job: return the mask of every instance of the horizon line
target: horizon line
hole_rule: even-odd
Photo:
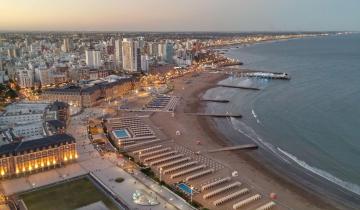
[[[271,33],[279,32],[288,33],[309,33],[313,32],[313,33],[336,32],[349,32],[353,33],[360,32],[360,31],[352,30],[241,30],[217,30],[219,31],[213,30],[160,30],[0,30],[0,33],[21,33],[21,32],[25,33],[48,32],[73,32],[71,33],[78,32],[97,33],[101,32],[124,33],[262,33],[260,32]]]

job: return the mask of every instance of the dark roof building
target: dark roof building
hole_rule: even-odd
[[[56,146],[62,144],[75,143],[75,139],[71,136],[67,134],[56,134],[58,135],[49,136],[34,140],[21,142],[16,142],[0,146],[0,156],[5,155],[15,155],[22,152],[40,149],[51,146]]]
[[[66,163],[74,161],[78,158],[75,139],[71,136],[66,134],[58,134],[33,140],[19,142],[15,142],[1,146],[0,147],[0,178],[8,178],[17,177],[28,174],[40,172],[47,169],[51,169],[58,166],[62,166]]]

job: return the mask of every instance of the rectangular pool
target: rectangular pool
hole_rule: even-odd
[[[127,138],[131,137],[129,133],[126,129],[118,129],[120,130],[116,130],[112,131],[112,132],[116,138],[121,139]]]
[[[181,184],[177,184],[177,185],[181,190],[187,194],[192,194],[192,190],[188,185],[184,183],[179,183]]]

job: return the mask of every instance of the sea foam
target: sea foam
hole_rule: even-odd
[[[356,194],[360,195],[360,186],[353,183],[342,180],[326,171],[320,169],[312,166],[294,156],[278,147],[276,148],[271,144],[263,140],[251,127],[247,125],[243,122],[235,118],[231,118],[231,123],[236,130],[247,137],[255,142],[260,144],[264,146],[272,152],[278,157],[287,163],[290,164],[289,160],[297,164],[303,168],[329,181],[336,184],[341,187],[347,190]]]
[[[311,166],[304,161],[303,161],[299,159],[293,155],[285,151],[280,148],[277,148],[278,152],[279,151],[288,158],[294,162],[307,170],[332,182],[356,194],[360,195],[360,186],[356,185],[356,184],[341,180],[328,172],[325,171],[315,167]]]

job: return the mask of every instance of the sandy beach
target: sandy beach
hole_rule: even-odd
[[[204,155],[217,161],[224,165],[230,169],[239,172],[239,181],[246,182],[253,188],[265,196],[268,196],[271,192],[275,192],[278,196],[278,205],[277,209],[299,209],[303,210],[307,209],[311,210],[328,209],[344,209],[341,207],[337,207],[331,202],[319,196],[316,196],[305,188],[301,188],[292,181],[280,174],[270,170],[271,166],[252,155],[253,151],[221,152],[215,153],[206,153],[207,150],[220,148],[231,144],[216,128],[211,118],[191,115],[187,113],[203,112],[205,103],[198,99],[209,89],[215,86],[217,82],[226,78],[227,76],[223,74],[219,74],[203,72],[201,73],[192,73],[180,78],[174,80],[175,87],[173,94],[181,97],[180,102],[176,108],[174,117],[169,113],[158,112],[151,115],[151,120],[156,126],[160,127],[165,134],[179,144],[189,148],[194,151],[199,151]],[[181,132],[180,136],[175,135],[177,130]],[[199,146],[196,141],[202,141]]]

